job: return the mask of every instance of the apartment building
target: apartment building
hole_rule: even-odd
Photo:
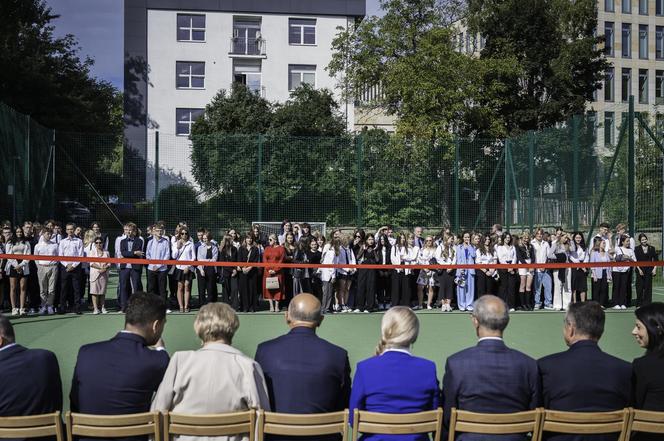
[[[289,98],[290,92],[303,83],[332,90],[336,95],[349,128],[353,128],[355,105],[342,99],[337,78],[331,77],[325,69],[332,57],[331,43],[338,31],[365,16],[365,0],[256,0],[239,2],[220,0],[194,0],[186,2],[175,0],[125,0],[125,133],[127,141],[125,169],[145,183],[143,190],[134,195],[135,200],[154,197],[154,173],[146,172],[156,160],[155,131],[160,133],[159,167],[169,172],[165,177],[177,175],[182,179],[192,183],[189,158],[191,125],[220,89],[229,89],[234,82],[245,84],[250,90],[271,101],[284,102]],[[160,189],[169,184],[160,181]]]

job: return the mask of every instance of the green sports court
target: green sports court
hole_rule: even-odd
[[[18,343],[31,348],[44,348],[55,352],[59,361],[66,409],[72,375],[79,347],[85,344],[111,338],[115,333],[123,328],[123,315],[111,313],[107,315],[74,315],[20,318],[13,320]],[[413,351],[415,355],[434,360],[438,366],[438,377],[442,377],[446,357],[464,348],[475,344],[475,337],[468,313],[445,313],[435,310],[418,312],[421,324],[420,335]],[[513,313],[505,335],[506,344],[537,358],[555,352],[562,351],[566,349],[561,332],[564,313],[551,311]],[[357,362],[372,355],[379,338],[381,314],[351,314],[327,315],[319,331],[319,335],[347,349],[353,370]],[[283,314],[263,313],[240,314],[240,327],[232,344],[253,358],[257,345],[261,342],[287,332],[287,328]],[[606,332],[599,344],[604,351],[629,361],[643,354],[630,334],[634,323],[633,308],[626,311],[607,310]],[[193,330],[194,312],[187,314],[176,313],[168,315],[164,338],[168,351],[195,350],[201,346]],[[655,287],[654,301],[664,301],[664,287]]]

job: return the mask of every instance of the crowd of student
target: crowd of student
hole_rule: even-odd
[[[551,234],[541,229],[516,235],[495,224],[490,233],[466,232],[455,234],[446,228],[435,235],[424,235],[421,226],[410,232],[394,233],[390,227],[379,228],[374,234],[357,228],[350,236],[335,229],[326,237],[305,223],[297,224],[284,220],[280,234],[265,234],[258,224],[242,236],[233,228],[217,240],[209,230],[200,227],[194,234],[185,223],[179,223],[170,236],[163,222],[148,226],[145,238],[134,223],[125,224],[123,234],[114,239],[114,256],[132,259],[232,262],[239,266],[172,265],[148,264],[146,270],[147,291],[171,300],[171,308],[190,312],[192,284],[196,278],[199,305],[220,300],[243,312],[258,311],[260,297],[268,301],[271,312],[277,311],[298,292],[311,292],[321,300],[323,312],[372,312],[398,305],[430,309],[472,311],[474,300],[486,294],[495,294],[505,301],[511,310],[564,310],[572,302],[594,299],[603,306],[618,309],[649,304],[652,300],[652,281],[656,273],[656,266],[600,266],[607,262],[636,261],[653,262],[659,256],[645,234],[638,234],[638,245],[626,232],[626,225],[619,224],[612,235],[608,224],[601,224],[597,235],[587,245],[581,232],[568,233],[558,228]],[[8,294],[13,316],[36,312],[47,314],[71,311],[79,314],[86,287],[94,313],[106,313],[105,296],[111,265],[99,263],[64,262],[51,259],[32,261],[6,258],[0,265],[0,282],[6,281],[0,292]],[[43,226],[27,222],[21,227],[3,226],[0,250],[10,254],[109,257],[109,238],[96,221],[88,231],[69,222],[63,233],[59,223],[49,220]],[[513,269],[434,269],[284,268],[282,263],[384,265],[515,264]],[[124,263],[119,265],[118,306],[123,313],[132,293],[143,290],[143,265]],[[572,263],[570,269],[536,269],[516,268],[517,264],[542,263]],[[594,262],[599,265],[591,268],[574,268],[573,263]],[[265,268],[251,267],[257,262],[269,263]],[[636,298],[632,300],[633,278],[636,282]]]
[[[328,413],[348,408],[352,417],[354,409],[400,414],[443,408],[443,432],[449,429],[451,408],[484,413],[512,413],[542,407],[553,410],[580,412],[612,411],[630,407],[664,412],[664,304],[655,302],[637,309],[633,337],[646,353],[631,364],[604,352],[597,345],[604,331],[605,313],[596,301],[572,303],[565,314],[563,336],[569,350],[536,360],[506,345],[502,336],[509,322],[509,305],[494,295],[485,295],[473,303],[472,321],[478,344],[447,357],[441,388],[435,362],[411,355],[420,331],[418,316],[407,306],[394,306],[383,315],[376,355],[357,363],[351,384],[351,370],[347,351],[315,335],[323,320],[319,299],[304,292],[293,297],[286,314],[289,333],[259,344],[253,359],[231,345],[240,323],[235,311],[225,303],[210,303],[200,308],[193,325],[203,347],[169,355],[161,338],[166,324],[166,303],[161,297],[141,291],[128,300],[124,329],[110,340],[86,345],[79,350],[69,396],[72,411],[89,414],[116,415],[155,411],[202,415],[258,409],[295,414]],[[0,376],[0,416],[32,415],[62,410],[62,389],[57,358],[52,352],[18,346],[11,322],[0,314],[0,362],[4,375]],[[428,441],[428,434],[364,435],[362,440]],[[527,440],[526,435],[479,435],[465,433],[457,436],[456,440]],[[618,434],[591,438],[548,434],[547,440],[617,440]],[[637,434],[639,441],[664,440],[664,435]],[[220,440],[248,440],[248,436],[214,438]],[[186,441],[205,440],[201,437],[185,437]],[[274,440],[295,440],[299,438],[278,437]],[[340,440],[335,436],[314,439]]]

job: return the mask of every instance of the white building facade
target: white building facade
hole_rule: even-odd
[[[259,0],[240,2],[205,0],[182,2],[175,0],[125,0],[125,115],[127,144],[125,170],[135,176],[138,171],[146,170],[140,180],[145,183],[144,191],[134,196],[137,200],[154,198],[155,131],[160,131],[159,168],[168,171],[160,180],[159,188],[164,188],[173,176],[193,184],[189,158],[191,125],[221,89],[229,90],[235,82],[241,83],[269,101],[284,102],[289,98],[290,92],[302,83],[333,91],[349,128],[353,129],[354,113],[353,103],[342,99],[338,78],[331,77],[325,69],[332,57],[332,42],[338,31],[364,16],[366,0],[309,0],[305,1]]]

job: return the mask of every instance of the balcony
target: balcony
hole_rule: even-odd
[[[230,42],[230,50],[229,55],[256,58],[266,58],[266,40],[262,38],[231,37]]]

